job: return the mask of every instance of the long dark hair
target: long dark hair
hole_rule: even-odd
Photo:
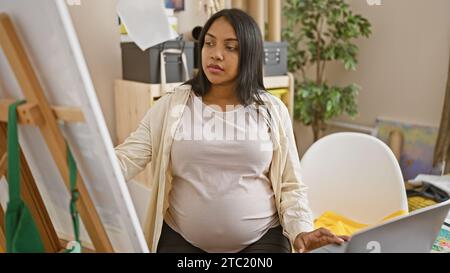
[[[261,32],[257,24],[252,17],[247,14],[243,11],[238,9],[224,9],[211,16],[206,23],[203,28],[199,38],[199,70],[197,75],[185,83],[191,85],[194,92],[197,96],[203,96],[209,91],[211,84],[206,76],[202,66],[202,56],[201,52],[203,48],[205,40],[205,36],[212,24],[219,18],[224,17],[231,25],[234,29],[239,43],[239,57],[238,72],[236,88],[238,98],[241,104],[247,106],[255,103],[259,105],[264,104],[260,96],[260,92],[266,92],[263,82],[263,41]]]

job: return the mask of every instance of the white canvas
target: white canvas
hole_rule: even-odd
[[[122,252],[148,252],[148,248],[126,184],[115,156],[113,147],[80,46],[67,9],[66,2],[62,0],[41,0],[37,1],[21,0],[1,0],[0,11],[9,15],[27,52],[50,104],[54,105],[80,108],[85,116],[86,123],[59,124],[61,129],[74,155],[80,173],[86,185],[115,251]],[[30,126],[19,126],[20,143],[59,237],[70,240],[74,239],[69,211],[69,195],[64,183],[41,135],[38,128]],[[2,50],[0,48],[0,98],[9,98],[20,99],[24,97],[9,67]],[[81,239],[84,245],[89,247],[91,243],[84,227],[81,228]],[[6,190],[3,184],[0,189]]]

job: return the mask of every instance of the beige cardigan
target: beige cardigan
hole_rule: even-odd
[[[123,173],[127,181],[131,179],[145,168],[147,164],[151,162],[152,179],[146,186],[151,189],[150,203],[144,229],[146,239],[152,252],[156,252],[165,213],[169,205],[168,198],[172,180],[171,170],[170,153],[175,131],[180,120],[191,91],[191,85],[178,86],[174,91],[163,96],[150,108],[136,130],[120,145],[115,148],[116,155],[119,161]],[[307,188],[301,179],[300,164],[293,133],[291,120],[286,106],[276,97],[265,92],[262,96],[274,121],[272,126],[271,135],[272,141],[275,145],[269,175],[275,198],[276,206],[283,232],[290,240],[291,244],[299,233],[313,231],[313,219],[307,198]]]

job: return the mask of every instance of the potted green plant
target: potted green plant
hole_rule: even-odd
[[[344,87],[328,85],[326,78],[326,66],[329,61],[338,61],[342,62],[346,70],[356,70],[358,48],[353,42],[356,38],[363,37],[369,38],[371,31],[371,25],[368,20],[360,15],[353,13],[345,0],[285,0],[283,14],[286,20],[286,26],[282,32],[283,39],[289,43],[288,54],[288,67],[290,72],[294,73],[296,79],[294,101],[294,108],[295,118],[306,125],[312,125],[314,141],[318,139],[325,128],[325,121],[332,118],[345,113],[352,117],[357,115],[357,106],[356,99],[360,88],[354,83]],[[308,78],[307,71],[314,67],[314,76]]]

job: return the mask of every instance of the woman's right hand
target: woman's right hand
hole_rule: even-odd
[[[350,236],[338,236],[334,234],[326,228],[320,228],[310,232],[305,232],[298,234],[294,242],[294,248],[297,252],[301,253],[308,252],[317,248],[330,244],[336,244],[340,245],[345,242],[350,240]]]

